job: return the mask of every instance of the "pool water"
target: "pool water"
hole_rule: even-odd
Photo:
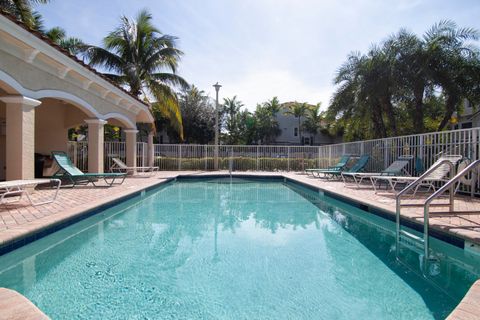
[[[479,259],[441,241],[433,241],[432,246],[439,260],[426,266],[415,252],[402,248],[404,260],[401,264],[395,258],[394,223],[297,185],[281,182],[242,180],[233,183],[223,180],[177,181],[128,201],[10,253],[0,257],[0,286],[14,289],[22,293],[53,319],[443,319],[456,306],[469,287],[480,276]]]

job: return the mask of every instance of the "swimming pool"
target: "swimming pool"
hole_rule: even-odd
[[[461,249],[439,241],[431,241],[439,260],[426,266],[414,251],[403,249],[403,263],[395,260],[394,223],[294,183],[265,180],[198,179],[173,182],[129,200],[105,211],[0,257],[0,285],[20,291],[53,319],[334,319],[443,319],[456,305],[480,273],[478,257],[470,256]]]

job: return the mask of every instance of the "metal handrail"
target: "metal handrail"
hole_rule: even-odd
[[[398,257],[399,249],[400,225],[400,217],[401,201],[401,197],[406,193],[411,190],[420,183],[431,173],[439,167],[447,163],[450,167],[450,175],[453,175],[454,164],[449,160],[445,159],[432,166],[415,180],[415,181],[408,185],[396,195],[396,251]],[[425,251],[427,254],[425,257],[428,257],[428,226],[424,222],[424,239],[425,241],[425,232],[427,235],[427,242],[424,242]],[[451,195],[451,201],[450,206],[452,206],[452,199],[453,195]]]
[[[449,196],[451,200],[450,205],[450,211],[453,212],[454,210],[454,202],[453,197],[454,193],[452,190],[457,182],[476,167],[480,164],[480,160],[476,160],[459,172],[439,189],[427,198],[424,204],[424,235],[425,253],[428,258],[428,245],[429,241],[428,237],[429,217],[429,208],[432,201],[444,193],[448,189],[450,189],[450,193]]]

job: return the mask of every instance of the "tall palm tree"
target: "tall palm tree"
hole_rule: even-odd
[[[36,29],[36,21],[35,12],[32,7],[37,4],[45,4],[49,2],[49,0],[0,0],[0,9],[5,11],[16,17],[29,27],[29,28]]]
[[[125,16],[121,17],[121,24],[103,39],[103,47],[89,46],[84,47],[84,54],[90,65],[100,67],[110,72],[105,75],[120,85],[126,86],[131,93],[149,102],[153,99],[152,108],[169,119],[173,128],[178,132],[181,140],[183,140],[183,130],[181,113],[174,88],[179,87],[185,88],[189,86],[184,79],[176,74],[178,63],[183,53],[176,46],[176,38],[162,33],[152,24],[152,15],[146,10],[141,10],[133,21]]]
[[[458,28],[454,21],[444,20],[436,24],[424,34],[424,39],[427,52],[428,51],[431,64],[431,72],[433,82],[440,86],[446,97],[445,106],[445,113],[443,118],[439,125],[438,130],[442,130],[447,124],[453,113],[459,106],[463,98],[467,98],[473,94],[478,97],[478,84],[479,61],[480,53],[477,47],[468,44],[468,40],[479,40],[480,34],[477,30],[470,28]],[[477,90],[472,91],[471,88],[477,88]]]
[[[300,144],[302,144],[302,117],[304,117],[309,107],[307,103],[298,103],[296,102],[290,105],[289,105],[287,109],[284,113],[286,115],[291,115],[297,118],[298,118],[299,141]]]

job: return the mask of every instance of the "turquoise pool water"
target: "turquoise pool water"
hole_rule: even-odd
[[[234,184],[224,180],[176,182],[136,198],[0,257],[0,286],[12,288],[24,294],[53,319],[442,319],[452,310],[479,274],[479,260],[450,245],[436,241],[431,244],[440,260],[425,267],[416,253],[404,249],[405,265],[395,260],[393,223],[296,185],[280,182],[238,181]]]

